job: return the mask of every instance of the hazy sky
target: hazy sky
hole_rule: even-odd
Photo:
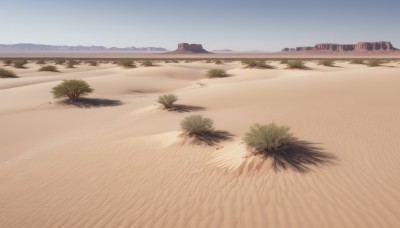
[[[17,43],[30,43],[74,45],[95,45],[126,47],[158,46],[173,50],[179,42],[200,43],[208,50],[220,49],[276,51],[286,47],[313,45],[320,42],[353,43],[359,41],[391,41],[396,47],[400,47],[400,0],[196,0],[82,0],[0,0],[0,23],[2,30],[0,37],[0,43],[8,44]]]

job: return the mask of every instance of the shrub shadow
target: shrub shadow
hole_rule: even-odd
[[[230,141],[233,139],[234,135],[226,131],[218,130],[214,130],[206,133],[195,135],[188,136],[193,140],[191,142],[195,144],[206,144],[209,146],[213,146],[224,141]]]
[[[332,154],[323,151],[323,149],[319,147],[314,143],[312,143],[305,141],[296,140],[288,144],[279,148],[274,152],[269,154],[264,158],[273,157],[273,167],[275,171],[291,169],[298,172],[303,173],[308,172],[312,170],[310,166],[314,166],[331,165],[336,164],[338,160],[336,156]],[[264,153],[261,154],[265,155]]]
[[[80,108],[97,108],[106,107],[119,106],[123,104],[121,101],[117,100],[106,99],[92,98],[82,98],[76,101],[71,101],[67,100],[63,101],[65,104],[74,106]]]
[[[207,108],[200,106],[185,105],[179,104],[175,104],[177,105],[173,105],[173,107],[169,110],[181,113],[191,112],[198,111],[203,111]]]

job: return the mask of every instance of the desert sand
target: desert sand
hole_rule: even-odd
[[[305,64],[312,70],[290,70],[278,62],[269,62],[277,69],[247,69],[238,61],[218,65],[201,61],[182,63],[157,63],[158,66],[127,69],[108,63],[97,66],[78,65],[73,69],[59,67],[61,72],[38,72],[39,66],[30,62],[25,69],[0,66],[14,71],[21,78],[0,80],[0,227],[14,228],[93,227],[255,227],[287,228],[292,227],[364,227],[400,227],[400,143],[400,61],[388,63],[378,67],[351,64],[346,61],[336,62],[337,67],[325,67],[310,61]],[[336,158],[333,163],[309,166],[309,172],[299,172],[293,169],[274,170],[270,161],[257,156],[250,156],[241,139],[252,123],[271,123],[290,126],[293,134],[301,140],[312,143]],[[214,120],[216,129],[228,132],[231,137],[211,145],[197,145],[182,137],[179,124],[183,117],[198,113]],[[85,79],[95,90],[88,98],[98,99],[96,103],[81,107],[61,104],[51,96],[50,90],[64,79]],[[179,112],[163,110],[156,102],[158,95],[173,93],[179,97],[178,104],[188,106]],[[213,79],[206,78],[206,71],[213,68],[225,69],[232,77]]]

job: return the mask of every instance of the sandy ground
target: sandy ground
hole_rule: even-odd
[[[220,65],[201,61],[190,63],[160,63],[155,67],[144,67],[125,69],[112,64],[96,66],[80,65],[73,69],[60,68],[60,73],[38,72],[39,65],[29,63],[26,69],[12,69],[21,78],[0,80],[0,227],[14,228],[35,227],[199,227],[286,227],[400,227],[400,143],[400,65],[398,61],[373,68],[341,61],[336,63],[337,67],[324,67],[312,62],[306,62],[312,70],[289,70],[278,62],[270,62],[276,69],[245,69],[239,61]],[[252,123],[271,123],[289,126],[296,137],[320,147],[322,151],[337,158],[333,163],[307,166],[310,170],[304,173],[291,168],[277,171],[272,168],[271,161],[248,155],[241,139]],[[201,114],[214,120],[216,129],[233,134],[231,138],[211,145],[196,145],[181,137],[179,123],[183,118],[193,114]],[[62,105],[52,98],[51,89],[63,79],[84,79],[96,90],[88,98],[101,99],[98,103],[80,107]],[[180,112],[162,110],[155,102],[158,95],[172,92],[178,96],[180,105],[187,105],[187,109]],[[206,71],[213,68],[226,69],[232,77],[217,79],[205,78]]]

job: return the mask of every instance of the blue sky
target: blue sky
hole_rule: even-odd
[[[26,0],[0,0],[0,18],[2,30],[0,37],[0,43],[8,44],[17,43],[29,43],[73,45],[96,45],[126,47],[158,46],[174,50],[179,42],[200,43],[208,50],[220,49],[276,51],[286,47],[304,46],[322,42],[353,43],[360,41],[391,41],[396,47],[400,47],[400,0],[243,0],[146,0],[137,1],[119,0],[42,0],[38,1]]]

